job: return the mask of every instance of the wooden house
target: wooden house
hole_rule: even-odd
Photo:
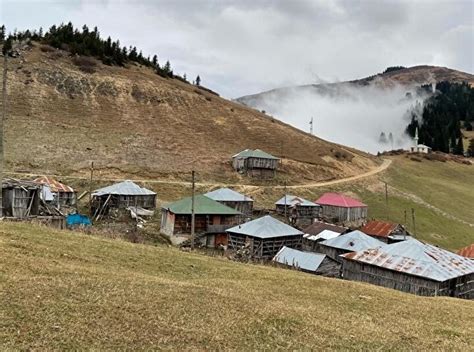
[[[312,223],[319,215],[321,207],[314,203],[303,198],[292,195],[285,195],[275,203],[275,209],[277,213],[282,215],[286,214],[287,217],[291,219],[292,224],[300,226],[306,226]]]
[[[300,249],[302,241],[302,232],[268,215],[257,219],[228,229],[229,249],[237,250],[245,247],[249,249],[251,258],[258,259],[272,259],[284,245],[285,246],[296,249]]]
[[[328,221],[341,224],[354,225],[361,225],[367,218],[368,206],[360,201],[342,194],[336,193],[324,193],[315,203],[321,206],[321,218]]]
[[[41,185],[31,181],[18,180],[14,179],[2,179],[2,216],[23,219],[32,216],[39,215],[40,209],[40,201]]]
[[[349,253],[342,256],[342,277],[345,279],[365,282],[423,296],[447,296],[470,299],[474,299],[474,261],[432,245],[427,244],[414,239],[409,240],[374,248]]]
[[[279,158],[258,149],[254,150],[246,149],[237,154],[232,157],[232,164],[234,169],[240,173],[253,177],[267,178],[271,178],[275,176],[276,172],[279,162]]]
[[[42,195],[43,193],[43,200],[46,202],[57,205],[58,207],[65,206],[74,206],[76,203],[76,193],[73,188],[62,183],[50,177],[46,176],[41,176],[33,181],[43,186]]]
[[[156,193],[140,186],[131,181],[127,180],[97,190],[92,193],[92,206],[94,217],[96,217],[100,214],[107,214],[110,209],[115,208],[113,209],[141,208],[147,210],[154,210],[156,207]]]
[[[328,255],[331,258],[339,262],[343,261],[341,260],[340,255],[356,251],[362,251],[367,249],[380,247],[386,244],[357,230],[340,236],[316,243],[315,250],[316,252]]]
[[[392,223],[387,221],[371,220],[359,229],[361,231],[370,236],[378,239],[386,243],[390,243],[399,242],[405,240],[412,238],[411,237],[407,230],[400,224]]]
[[[326,255],[312,252],[307,252],[291,248],[285,246],[273,257],[273,262],[277,263],[281,265],[294,268],[309,273],[331,277],[340,277],[340,264]]]
[[[218,202],[234,209],[240,212],[246,217],[252,216],[253,206],[254,202],[252,198],[237,192],[228,188],[220,188],[213,191],[203,194],[207,197]]]
[[[194,200],[195,226],[195,232],[196,238],[199,238],[202,244],[208,247],[218,247],[221,245],[227,245],[227,237],[226,230],[231,227],[239,223],[241,213],[234,209],[211,199],[203,195],[195,195]],[[172,203],[162,206],[161,232],[171,237],[176,236],[189,238],[191,234],[192,206],[192,197],[187,197]]]

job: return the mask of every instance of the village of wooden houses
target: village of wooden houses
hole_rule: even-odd
[[[368,206],[361,200],[339,193],[322,193],[318,199],[307,199],[283,191],[280,198],[274,200],[274,209],[265,209],[257,205],[251,197],[226,187],[216,189],[204,194],[196,194],[193,181],[189,196],[164,205],[159,209],[155,209],[159,195],[128,180],[78,194],[73,188],[50,177],[44,176],[30,180],[3,179],[3,218],[9,220],[20,220],[40,222],[55,227],[86,231],[102,223],[125,222],[132,225],[132,231],[140,231],[150,217],[159,218],[161,233],[175,245],[187,250],[198,248],[201,254],[223,255],[233,260],[275,266],[338,279],[360,281],[422,296],[448,296],[474,300],[474,244],[455,253],[419,240],[402,225],[384,220],[368,219]],[[246,149],[228,159],[236,172],[262,180],[273,178],[278,171],[279,159],[261,150]],[[86,198],[88,206],[79,210],[78,200]]]

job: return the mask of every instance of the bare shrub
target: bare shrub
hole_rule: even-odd
[[[78,66],[81,71],[91,74],[95,72],[95,67],[97,64],[95,60],[93,58],[85,56],[77,56],[73,57],[72,62],[77,66]]]
[[[49,45],[41,45],[40,48],[41,51],[44,52],[52,52],[56,51],[56,49]]]

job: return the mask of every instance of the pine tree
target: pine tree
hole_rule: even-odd
[[[3,24],[0,28],[0,44],[2,44],[4,42],[5,38],[5,27]]]
[[[200,76],[198,75],[196,78],[195,82],[196,86],[200,86],[201,80]]]
[[[464,148],[462,135],[458,140],[456,146],[454,150],[454,154],[459,155],[464,155]]]

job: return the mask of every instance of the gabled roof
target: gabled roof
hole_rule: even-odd
[[[122,182],[111,185],[97,190],[92,193],[93,196],[114,195],[124,195],[131,196],[138,195],[136,196],[145,195],[156,195],[156,193],[150,190],[141,187],[131,181],[127,180]]]
[[[309,271],[316,271],[319,267],[323,261],[326,255],[312,252],[308,252],[297,250],[284,246],[275,256],[272,260],[281,264],[292,266],[301,269]]]
[[[465,257],[469,258],[474,259],[474,243],[469,246],[463,248],[458,251],[457,254],[458,254]]]
[[[242,214],[236,210],[218,202],[207,197],[203,195],[196,195],[194,201],[194,206],[195,214],[200,215],[237,215]],[[192,197],[187,197],[182,199],[175,202],[164,205],[161,209],[167,210],[175,214],[186,215],[192,215]]]
[[[54,193],[62,192],[63,193],[74,193],[74,189],[69,186],[65,185],[54,179],[50,177],[46,176],[42,176],[35,179],[34,182],[45,185],[49,186],[50,190]]]
[[[390,236],[394,230],[395,231],[398,228],[399,224],[383,221],[372,220],[367,222],[367,224],[363,226],[360,230],[366,234],[371,236],[386,237]]]
[[[326,240],[338,237],[339,236],[341,236],[341,233],[336,232],[329,230],[323,230],[317,235],[315,235],[305,234],[304,237],[312,241],[322,240]]]
[[[263,217],[262,217],[237,226],[231,228],[226,231],[232,233],[241,234],[254,237],[261,238],[269,238],[300,235],[304,235],[302,232],[272,217],[268,215]]]
[[[254,158],[273,159],[278,160],[280,159],[276,157],[259,149],[251,150],[253,149],[246,149],[232,156],[232,158]]]
[[[372,248],[380,247],[386,244],[357,230],[345,234],[332,239],[326,240],[320,243],[322,245],[335,248],[351,251],[359,251],[367,249]]]
[[[333,206],[349,208],[356,207],[367,207],[367,205],[355,199],[342,194],[336,193],[324,193],[319,199],[315,201],[316,204]]]
[[[400,272],[441,282],[454,278],[474,273],[474,261],[429,244],[426,244],[415,239],[409,240],[379,247],[346,254],[343,255],[344,258]]]
[[[228,188],[222,188],[203,194],[207,197],[216,201],[241,202],[254,202],[252,201],[254,200],[247,196],[237,192]]]
[[[295,205],[314,207],[319,207],[319,205],[300,197],[292,195],[286,195],[286,200],[284,196],[275,203],[275,205],[280,205],[284,206],[285,204],[288,206],[297,206]]]
[[[342,233],[346,232],[348,229],[344,227],[331,224],[320,221],[315,221],[315,222],[304,229],[304,233],[312,235],[317,235],[323,231],[325,230],[329,230],[333,232]]]

